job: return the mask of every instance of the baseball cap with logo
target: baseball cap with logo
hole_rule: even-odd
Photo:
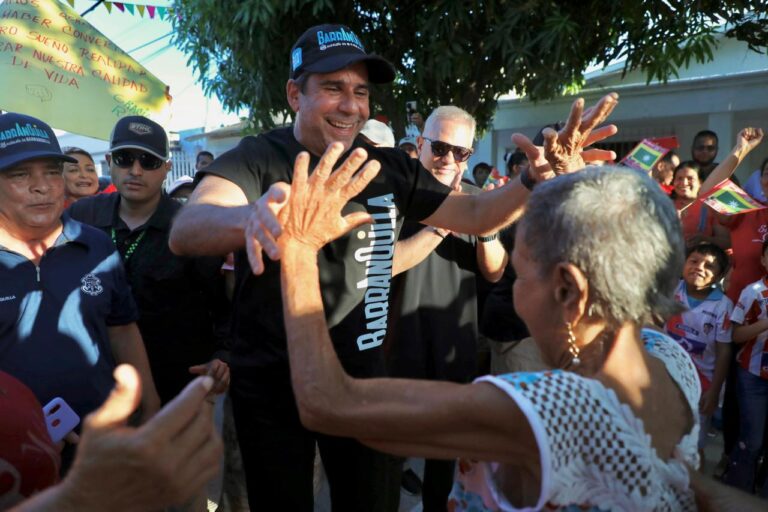
[[[144,116],[127,116],[120,119],[115,126],[110,137],[110,153],[122,149],[137,149],[145,151],[165,161],[169,159],[170,151],[168,137],[162,126]]]
[[[395,69],[388,61],[377,55],[366,53],[365,48],[355,33],[346,26],[333,24],[325,24],[312,27],[302,34],[292,48],[290,56],[290,78],[295,80],[304,73],[328,73],[337,71],[358,62],[365,62],[368,69],[370,83],[388,83],[393,81],[395,77]]]
[[[15,113],[0,114],[0,171],[13,167],[25,161],[41,158],[53,158],[66,162],[77,163],[77,159],[63,154],[56,137],[50,126],[38,119],[33,117]]]

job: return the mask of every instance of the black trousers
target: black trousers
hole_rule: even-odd
[[[230,391],[236,428],[244,465],[249,502],[251,510],[283,510],[313,512],[313,461],[317,442],[329,484],[333,512],[397,512],[399,505],[400,469],[398,459],[371,449],[353,439],[328,436],[309,431],[301,425],[293,396],[290,392],[290,381],[285,375],[269,377],[253,375],[254,371],[232,366]]]
[[[452,488],[454,476],[455,464],[455,460],[445,460],[425,459],[422,495],[423,512],[446,512],[448,497]]]

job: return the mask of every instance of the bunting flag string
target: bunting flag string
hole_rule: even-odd
[[[165,20],[167,16],[171,16],[175,15],[175,9],[172,7],[156,5],[140,4],[136,4],[125,2],[104,1],[102,4],[108,13],[112,13],[113,6],[122,13],[127,13],[135,16],[136,15],[143,18],[145,15],[151,19],[155,19],[156,15],[160,20]],[[75,0],[65,0],[70,7],[74,8]]]

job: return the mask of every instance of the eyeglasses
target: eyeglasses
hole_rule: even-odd
[[[144,170],[157,170],[163,165],[164,161],[161,159],[151,154],[144,152],[138,154],[127,150],[120,150],[112,153],[112,160],[119,168],[131,168],[137,159]]]
[[[448,152],[452,152],[454,160],[459,163],[467,160],[473,154],[473,149],[456,146],[440,141],[431,139],[424,137],[424,139],[430,142],[432,152],[436,157],[441,158],[448,154]]]

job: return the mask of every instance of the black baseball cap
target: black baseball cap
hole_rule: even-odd
[[[155,122],[143,116],[127,116],[119,119],[112,131],[110,138],[110,153],[122,149],[137,149],[145,151],[165,161],[169,159],[170,153],[168,137],[162,126]]]
[[[25,161],[41,158],[52,158],[66,162],[77,163],[77,160],[62,153],[59,143],[51,127],[42,121],[33,117],[15,113],[0,114],[0,171],[13,167]]]
[[[328,73],[340,70],[358,62],[366,62],[370,82],[380,84],[393,82],[395,75],[395,69],[387,60],[374,54],[366,53],[364,46],[355,33],[346,26],[333,24],[325,24],[312,27],[302,34],[292,48],[290,56],[290,78],[295,80],[304,73]]]

